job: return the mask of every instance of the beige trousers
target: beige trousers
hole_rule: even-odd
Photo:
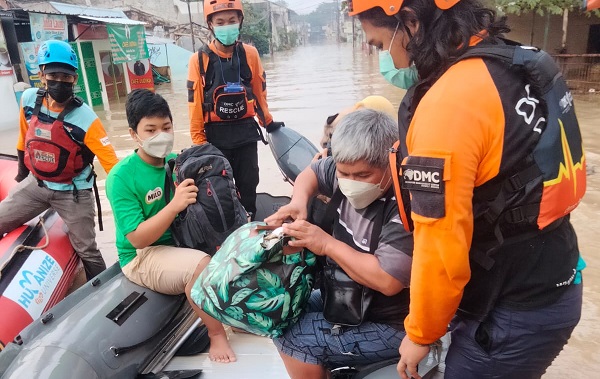
[[[196,268],[202,259],[210,256],[199,250],[169,246],[150,246],[142,249],[138,249],[136,257],[124,267],[122,267],[122,271],[127,278],[138,285],[143,286],[157,292],[170,295],[184,294],[186,286],[191,279]]]

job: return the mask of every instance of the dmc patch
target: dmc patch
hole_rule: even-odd
[[[154,190],[150,190],[146,195],[146,204],[150,204],[162,198],[163,192],[162,188],[158,187],[157,186]]]
[[[49,130],[39,128],[35,128],[35,136],[37,137],[46,139],[51,140],[52,138],[51,131]]]
[[[440,193],[444,193],[443,168],[443,159],[440,159],[441,163],[441,166],[427,165],[406,164],[402,165],[402,188],[414,191],[424,191]],[[437,158],[428,158],[432,160]]]
[[[408,156],[402,166],[402,188],[410,191],[411,197],[411,211],[415,214],[431,219],[440,219],[445,217],[445,195],[444,172],[445,159],[441,158],[412,156]]]

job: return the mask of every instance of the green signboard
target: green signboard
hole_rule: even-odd
[[[80,64],[77,71],[78,77],[77,82],[74,87],[74,94],[82,98],[86,103],[90,104],[90,101],[87,95],[86,89],[86,85],[84,77],[82,74],[82,65]],[[79,61],[79,53],[77,43],[73,42],[69,44],[75,52]]]
[[[149,58],[147,45],[146,44],[145,31],[143,25],[133,25],[107,24],[107,28],[114,64],[124,63],[130,61],[135,61]]]
[[[94,53],[93,46],[92,42],[81,42],[80,45],[81,49],[81,53],[83,60],[82,66],[84,67],[87,77],[87,83],[91,97],[91,106],[97,106],[102,105],[102,99],[101,86],[97,71],[96,62],[94,57]]]

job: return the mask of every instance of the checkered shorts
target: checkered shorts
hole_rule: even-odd
[[[284,335],[272,341],[280,352],[300,361],[311,364],[319,364],[329,368],[348,366],[359,366],[399,357],[398,349],[405,333],[385,324],[366,322],[356,327],[341,327],[333,325],[324,319],[323,312],[323,306],[320,291],[314,291],[309,301],[306,311],[297,323],[288,329]]]

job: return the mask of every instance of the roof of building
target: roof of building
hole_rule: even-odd
[[[86,16],[102,18],[128,18],[124,12],[120,9],[111,9],[92,7],[80,5],[69,4],[51,1],[50,0],[49,4],[62,14],[67,15]]]
[[[12,3],[19,6],[23,11],[35,13],[41,13],[74,16],[93,21],[108,23],[133,25],[140,24],[145,24],[145,22],[133,20],[129,19],[125,13],[120,9],[110,9],[79,5],[69,4],[53,1],[33,2],[35,3],[14,1]]]

